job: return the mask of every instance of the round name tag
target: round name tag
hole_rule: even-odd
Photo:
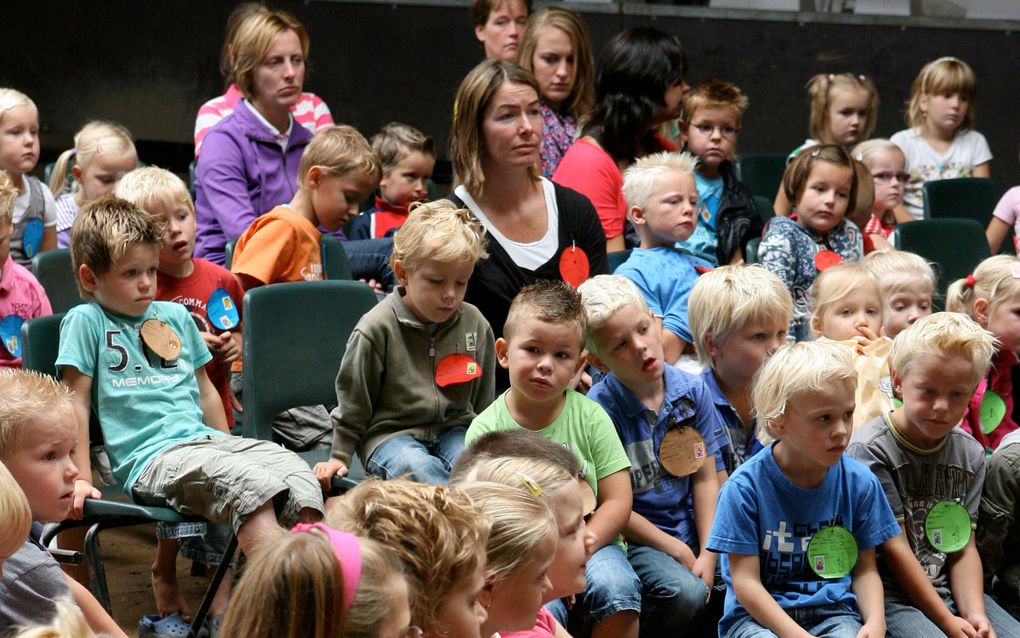
[[[812,571],[821,578],[830,579],[842,578],[850,574],[858,559],[858,547],[854,536],[844,526],[832,526],[821,529],[813,535],[808,545],[807,553]]]
[[[5,350],[14,357],[22,357],[22,350],[20,338],[21,330],[24,320],[21,316],[12,314],[4,317],[0,322],[0,339]]]
[[[925,519],[925,533],[928,541],[933,548],[944,553],[952,553],[962,550],[970,540],[971,532],[971,521],[968,511],[960,504],[951,500],[944,500],[937,503],[929,512]]]
[[[169,361],[176,359],[180,354],[182,346],[179,337],[169,325],[156,318],[150,318],[143,322],[140,331],[144,344],[164,360]]]
[[[667,431],[662,440],[659,447],[659,463],[670,474],[676,477],[686,477],[698,471],[705,461],[707,454],[707,445],[700,432],[691,427],[681,427]]]
[[[1006,415],[1006,405],[1002,397],[993,391],[989,390],[984,394],[979,411],[979,416],[981,429],[984,434],[989,434],[995,430],[1000,424]]]
[[[575,245],[571,245],[562,252],[559,263],[559,271],[563,281],[575,288],[579,287],[582,283],[588,279],[590,272],[590,265],[586,253]]]
[[[36,255],[39,251],[43,237],[44,231],[44,224],[42,219],[34,218],[27,221],[25,225],[22,237],[22,249],[25,255],[30,259]]]
[[[843,262],[843,258],[837,253],[831,250],[824,249],[826,250],[819,250],[816,254],[814,260],[815,265],[818,271],[821,272],[833,266]]]
[[[597,505],[597,499],[591,485],[585,480],[579,478],[582,500],[582,514],[586,517],[594,513]]]
[[[223,288],[216,288],[210,296],[207,302],[207,315],[211,322],[217,327],[223,330],[230,330],[237,326],[239,322],[239,316],[236,305],[227,291]]]
[[[440,387],[446,387],[450,385],[468,382],[482,375],[481,366],[470,356],[463,354],[453,354],[443,358],[437,366],[435,376],[436,384]]]

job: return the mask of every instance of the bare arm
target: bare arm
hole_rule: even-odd
[[[907,223],[915,221],[917,220],[906,208],[902,201],[898,206],[893,209],[894,217],[897,223]]]
[[[859,553],[858,562],[853,571],[852,588],[858,599],[858,604],[864,625],[858,634],[858,638],[882,638],[886,631],[886,623],[884,613],[884,594],[880,576],[877,570],[875,548],[863,550]]]
[[[656,317],[655,320],[661,333],[665,361],[671,364],[675,363],[683,353],[689,344],[671,331],[663,326],[662,317]]]
[[[1010,226],[1005,221],[993,216],[986,230],[986,238],[992,255],[997,254],[1001,247],[1002,243],[1007,236],[1010,230]]]
[[[781,183],[774,200],[773,207],[775,215],[784,217],[789,216],[792,208],[791,203],[788,199]]]
[[[200,404],[203,414],[203,421],[207,426],[225,433],[230,434],[223,405],[218,392],[209,379],[203,365],[195,369],[195,376],[198,383],[200,394]]]
[[[61,372],[62,382],[73,391],[73,409],[78,431],[78,442],[74,449],[72,459],[80,472],[75,480],[75,491],[70,517],[77,519],[82,518],[82,509],[86,498],[100,498],[101,494],[92,484],[92,473],[89,454],[89,423],[91,408],[91,392],[92,378],[72,366],[63,366]]]
[[[619,532],[623,529],[629,518],[632,510],[632,495],[629,470],[621,470],[598,480],[598,507],[588,523],[588,528],[595,536],[596,540],[593,551],[601,548],[611,543]]]
[[[43,252],[56,249],[57,247],[57,234],[55,225],[54,226],[44,228],[43,235],[39,248],[39,252]]]
[[[728,555],[734,593],[741,606],[745,608],[757,623],[770,630],[782,638],[806,638],[811,635],[793,620],[772,597],[761,583],[758,555],[730,554]]]
[[[94,633],[115,638],[128,638],[125,634],[88,589],[65,574],[65,579],[69,586],[72,599],[84,616],[89,627]]]
[[[609,252],[622,251],[626,249],[625,236],[622,234],[606,240],[606,251]]]
[[[632,541],[638,544],[652,547],[668,555],[689,569],[693,570],[696,557],[688,545],[681,540],[663,531],[637,512],[631,512],[629,519],[625,528],[625,532],[628,542]]]
[[[971,174],[973,177],[982,178],[991,178],[990,169],[990,162],[986,162],[973,167]]]
[[[696,561],[695,567],[692,571],[704,582],[710,592],[714,581],[717,554],[703,548],[710,534],[716,511],[719,489],[719,484],[716,474],[714,455],[709,455],[694,476],[693,483],[693,510],[698,536],[702,549]]]
[[[983,570],[973,534],[966,547],[959,552],[949,556],[949,578],[951,591],[961,616],[969,622],[978,632],[978,636],[994,638],[995,634],[987,617],[983,595]]]

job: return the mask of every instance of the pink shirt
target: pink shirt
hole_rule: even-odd
[[[572,189],[587,197],[595,208],[608,240],[624,233],[627,206],[622,192],[623,177],[615,162],[608,153],[585,138],[581,138],[569,148],[560,161],[553,178],[553,182]]]
[[[224,95],[210,100],[200,107],[196,117],[195,134],[195,157],[198,157],[202,142],[210,129],[221,120],[232,113],[237,104],[243,96],[235,84],[231,84]],[[324,101],[313,93],[302,93],[299,100],[291,109],[295,121],[314,133],[334,123],[330,110]]]
[[[1005,193],[998,203],[993,213],[994,217],[1000,219],[1009,225],[1014,227],[1014,250],[1017,251],[1020,235],[1020,187],[1013,187]]]
[[[540,608],[537,618],[535,626],[528,630],[513,632],[502,632],[499,634],[500,638],[551,638],[555,635],[556,621],[550,612],[544,606]]]
[[[43,288],[29,270],[16,263],[9,255],[0,275],[0,319],[12,314],[20,316],[24,320],[52,314],[51,306]],[[5,347],[0,347],[0,367],[21,367],[21,358],[12,356]]]

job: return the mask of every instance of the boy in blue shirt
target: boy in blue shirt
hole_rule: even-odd
[[[753,391],[755,411],[761,425],[778,439],[739,467],[721,488],[716,518],[706,547],[723,554],[722,570],[728,589],[719,634],[721,638],[810,635],[837,638],[860,638],[884,635],[883,589],[876,565],[875,547],[901,533],[878,480],[864,465],[844,455],[852,428],[856,375],[851,348],[839,343],[805,342],[782,348],[763,365]]]
[[[715,577],[716,554],[699,550],[710,531],[718,493],[716,433],[724,428],[701,379],[664,363],[661,340],[652,314],[632,281],[617,275],[599,275],[580,285],[588,326],[586,345],[592,365],[610,373],[591,388],[588,396],[607,410],[630,458],[633,510],[624,529],[628,544],[628,560],[643,584],[641,632],[652,637],[683,634],[704,609]],[[683,433],[689,435],[696,452],[677,468],[668,458],[672,439]]]

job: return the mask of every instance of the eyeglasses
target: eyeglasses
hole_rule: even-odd
[[[706,124],[692,124],[691,126],[695,129],[703,136],[710,137],[716,129],[722,137],[729,140],[734,139],[740,129],[728,125],[720,126],[713,126]]]
[[[411,625],[401,634],[401,638],[423,638],[423,630],[416,626]]]
[[[876,182],[888,182],[895,178],[901,183],[905,183],[910,179],[910,175],[905,172],[882,172],[880,173],[874,173],[873,177]]]

